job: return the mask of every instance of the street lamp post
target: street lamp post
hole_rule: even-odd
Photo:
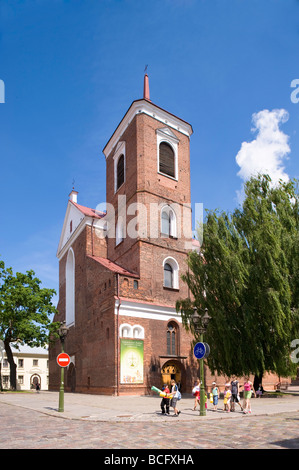
[[[195,333],[200,334],[200,342],[203,342],[203,336],[207,329],[208,324],[211,317],[208,314],[208,309],[201,310],[205,313],[201,317],[198,313],[198,309],[194,306],[194,312],[191,318],[194,327]],[[200,378],[201,382],[200,389],[200,416],[206,416],[205,401],[205,396],[204,373],[204,357],[200,361]]]
[[[60,412],[64,412],[64,367],[61,367],[61,377],[59,395],[59,406],[58,411]],[[69,328],[65,326],[65,322],[66,321],[62,322],[59,328],[58,333],[60,338],[62,353],[64,352],[64,345],[65,339],[68,333]]]

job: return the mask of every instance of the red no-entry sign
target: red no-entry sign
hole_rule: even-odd
[[[67,367],[70,363],[70,356],[66,353],[60,353],[57,357],[57,362],[59,366],[63,367]]]

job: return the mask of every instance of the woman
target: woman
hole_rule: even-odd
[[[250,401],[252,394],[253,389],[253,385],[251,381],[249,381],[249,377],[247,377],[245,378],[244,387],[244,402],[245,400],[244,406],[245,404],[243,412],[246,413],[251,413],[251,406]]]
[[[176,407],[179,394],[178,386],[176,384],[175,380],[172,379],[171,382],[172,390],[171,388],[171,393],[173,396],[173,398],[171,400],[171,406],[174,408],[175,416],[177,416],[181,413],[180,412]]]
[[[236,404],[237,402],[241,409],[242,412],[243,410],[243,408],[240,402],[239,389],[239,383],[236,376],[234,376],[232,377],[231,386],[231,394],[232,392],[231,401],[231,411],[234,412],[235,410],[235,402]]]

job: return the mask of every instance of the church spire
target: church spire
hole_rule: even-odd
[[[150,95],[149,84],[149,80],[147,72],[147,65],[145,68],[144,82],[143,99],[150,101]]]

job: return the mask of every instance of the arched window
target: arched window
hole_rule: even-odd
[[[119,141],[116,147],[116,149],[113,157],[114,175],[114,192],[115,194],[125,181],[126,177],[126,143],[123,141]]]
[[[163,212],[162,210],[161,221],[161,230],[162,234],[169,235],[170,231],[170,225],[169,214],[164,210]]]
[[[116,189],[120,189],[119,188],[124,182],[124,155],[122,154],[119,158],[117,164],[117,185]]]
[[[169,263],[165,263],[164,268],[164,287],[174,288],[173,287],[173,270],[170,264]]]
[[[159,146],[159,171],[164,174],[165,174],[174,178],[175,176],[175,155],[171,145],[165,142],[161,142]]]
[[[116,246],[121,243],[124,239],[124,226],[123,219],[120,217],[117,222],[116,227]]]
[[[123,323],[125,324],[120,325],[119,332],[121,338],[127,338],[144,339],[144,329],[142,326],[138,325],[131,325],[127,324]]]
[[[133,328],[133,337],[136,338],[140,339],[144,339],[144,328],[139,325],[134,325]]]
[[[178,355],[178,329],[177,325],[173,322],[169,322],[167,326],[167,354],[170,355]]]
[[[166,206],[162,209],[161,214],[161,234],[168,237],[176,237],[176,217],[174,212],[173,209],[168,206]]]
[[[164,282],[163,286],[166,288],[179,289],[178,275],[179,271],[179,267],[177,262],[174,258],[170,257],[165,259],[163,263],[164,277]]]
[[[75,259],[73,250],[70,248],[67,256],[66,267],[66,325],[72,325],[75,321]]]
[[[131,325],[127,324],[122,324],[120,327],[120,337],[124,337],[124,338],[133,336],[132,335],[132,329]]]

